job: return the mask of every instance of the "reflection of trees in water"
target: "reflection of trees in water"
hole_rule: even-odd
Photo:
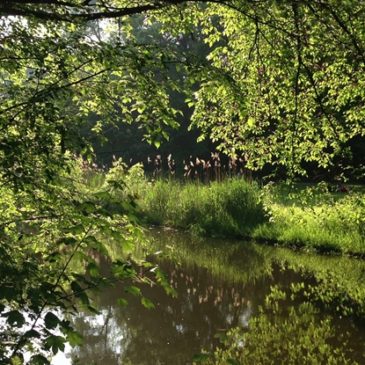
[[[290,305],[281,306],[279,297],[267,295],[266,304],[261,312],[250,320],[250,331],[243,331],[238,328],[229,331],[224,341],[224,346],[217,348],[212,357],[202,362],[202,365],[233,364],[247,365],[258,364],[316,364],[349,365],[364,364],[363,347],[354,346],[347,331],[343,332],[337,329],[331,317],[322,315],[312,304],[305,302],[301,304],[296,303],[295,294]],[[276,293],[280,292],[276,288]]]
[[[128,365],[149,364],[187,364],[194,354],[203,349],[212,349],[219,341],[214,337],[219,331],[237,326],[246,327],[249,319],[256,313],[257,306],[263,304],[272,284],[278,284],[283,288],[290,288],[291,283],[304,281],[309,284],[315,284],[314,278],[320,273],[336,269],[340,278],[348,278],[349,267],[347,259],[338,259],[299,254],[286,250],[248,244],[227,244],[220,240],[210,240],[208,244],[204,241],[195,242],[186,235],[172,234],[159,232],[156,251],[163,249],[166,253],[166,242],[175,242],[171,260],[162,260],[160,265],[167,275],[172,286],[177,289],[179,295],[176,299],[166,296],[161,287],[143,287],[143,293],[155,303],[157,309],[149,311],[142,307],[138,298],[128,298],[130,303],[125,309],[115,306],[116,298],[123,295],[123,287],[118,287],[105,291],[97,298],[98,306],[102,311],[101,316],[88,316],[81,314],[75,325],[86,338],[85,346],[72,352],[72,358],[80,357],[79,364]],[[341,322],[337,333],[354,330]],[[363,337],[355,335],[350,344],[359,343],[363,344]],[[358,283],[358,272],[362,271],[358,268],[351,281]],[[286,269],[288,266],[296,268],[297,272]],[[101,262],[101,266],[108,267],[108,262]],[[271,313],[267,320],[272,320]],[[258,321],[263,316],[256,316]],[[262,348],[271,347],[266,344]],[[182,262],[183,266],[175,263]]]
[[[118,297],[123,295],[123,287],[106,290],[98,299],[102,314],[95,316],[88,316],[82,313],[76,321],[75,326],[85,337],[85,345],[79,349],[72,352],[73,362],[78,358],[80,364],[104,364],[113,365],[130,363],[135,365],[142,364],[187,364],[195,353],[199,352],[201,348],[211,349],[218,343],[214,336],[221,330],[225,330],[233,326],[246,326],[252,312],[267,292],[270,284],[269,280],[253,285],[233,284],[212,276],[204,269],[192,266],[188,268],[169,262],[162,262],[161,267],[170,279],[171,285],[177,289],[178,297],[174,298],[167,296],[161,287],[142,287],[144,295],[154,302],[156,309],[148,310],[142,307],[138,298],[128,297],[129,305],[124,308],[117,307],[115,303]]]
[[[122,349],[121,346],[121,341],[129,333],[125,325],[115,322],[116,308],[110,305],[109,306],[103,307],[98,315],[88,316],[84,314],[80,314],[74,322],[76,328],[83,334],[85,342],[80,352],[76,350],[73,350],[72,355],[73,363],[86,364],[120,364],[119,360]]]

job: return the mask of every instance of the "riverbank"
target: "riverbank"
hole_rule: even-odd
[[[218,183],[214,182],[209,185],[198,184],[193,182],[185,183],[161,180],[151,183],[140,184],[136,194],[139,213],[146,224],[162,225],[191,231],[197,235],[219,237],[250,238],[262,242],[279,244],[283,246],[314,251],[321,253],[344,254],[365,258],[365,194],[360,191],[341,193],[331,193],[326,185],[291,187],[280,185],[260,187],[255,183],[251,183],[241,179],[231,179]]]
[[[135,165],[129,169],[121,162],[117,161],[112,169],[105,175],[98,173],[90,173],[87,178],[87,183],[90,188],[102,189],[103,183],[110,182],[123,185],[123,189],[119,189],[113,200],[127,203],[132,202],[133,208],[129,203],[128,210],[132,207],[133,213],[142,225],[164,226],[189,231],[199,236],[245,239],[253,239],[257,242],[326,254],[342,254],[361,258],[365,258],[365,188],[360,186],[349,187],[345,192],[333,191],[333,187],[324,183],[314,185],[296,184],[290,185],[275,183],[264,186],[238,178],[234,178],[208,184],[204,184],[194,181],[162,180],[151,181],[147,180],[140,165]]]
[[[310,251],[363,255],[363,239],[364,195],[360,190],[344,194],[331,192],[325,185],[288,187],[280,184],[263,187],[238,178],[208,185],[159,180],[152,182],[145,178],[142,170],[138,166],[128,170],[118,164],[105,175],[90,175],[86,183],[90,189],[95,189],[98,195],[109,189],[113,199],[102,201],[106,210],[123,209],[136,216],[136,221],[147,226],[151,224],[177,228],[145,230],[149,248],[140,247],[143,253],[148,252],[147,263],[157,263],[166,275],[166,280],[178,295],[177,299],[160,295],[163,288],[141,287],[139,292],[153,303],[157,326],[141,308],[140,297],[128,297],[129,306],[121,311],[104,302],[113,295],[102,295],[96,308],[107,315],[102,322],[107,324],[115,318],[112,327],[129,328],[136,334],[131,352],[123,351],[125,358],[133,363],[140,363],[139,354],[148,353],[150,362],[154,353],[154,362],[167,362],[186,363],[196,354],[192,363],[213,365],[227,363],[249,364],[257,361],[264,364],[286,362],[323,363],[330,359],[333,364],[364,364],[363,347],[365,308],[365,289],[362,283],[365,261],[333,255],[319,255],[303,252]],[[254,240],[301,248],[300,252],[283,248],[254,244]],[[140,338],[148,338],[149,349],[142,343],[143,351],[135,351]],[[204,237],[235,237],[239,240],[203,238]],[[217,332],[225,342],[222,347],[216,341]],[[185,339],[190,341],[188,346],[180,348]],[[171,352],[166,352],[166,337],[170,346]],[[94,357],[101,352],[95,347],[92,353]],[[118,299],[124,287],[117,287]],[[126,244],[117,239],[115,243],[122,243],[124,252]],[[126,326],[121,313],[129,320]],[[81,350],[77,357],[85,359]],[[234,346],[243,342],[248,346]],[[87,324],[92,321],[86,316]],[[126,300],[118,301],[124,305]]]

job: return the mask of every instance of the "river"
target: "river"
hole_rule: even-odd
[[[120,297],[125,296],[122,282],[95,295],[95,301],[99,314],[80,312],[73,320],[74,325],[84,338],[84,345],[79,348],[67,348],[64,354],[59,353],[53,360],[52,365],[84,364],[91,365],[163,365],[193,364],[193,357],[203,351],[210,352],[220,344],[220,338],[228,329],[240,327],[244,333],[250,331],[250,320],[263,316],[274,324],[278,317],[287,320],[290,307],[298,308],[302,301],[315,303],[315,323],[320,323],[325,317],[330,319],[332,333],[328,337],[328,345],[337,348],[344,341],[342,336],[346,332],[348,344],[345,348],[346,356],[359,363],[364,363],[365,328],[361,319],[363,302],[344,304],[344,308],[338,307],[338,297],[344,294],[335,290],[322,278],[331,275],[345,281],[341,284],[351,292],[354,284],[365,271],[365,263],[347,258],[323,257],[272,247],[243,242],[197,238],[181,233],[155,229],[149,232],[156,254],[148,256],[151,261],[158,264],[165,274],[170,284],[176,291],[176,296],[167,295],[160,285],[141,285],[142,294],[151,300],[156,308],[148,309],[142,305],[139,297],[127,295],[128,305],[122,307],[117,302]],[[288,298],[279,301],[281,308],[268,314],[267,299],[274,287],[292,294],[295,284],[306,286],[293,300]],[[305,294],[306,290],[317,286],[324,294],[324,300]],[[302,313],[297,320],[299,331],[307,331],[308,323],[302,323]],[[342,272],[347,270],[348,278],[344,279]],[[346,316],[346,310],[355,312]],[[286,364],[286,359],[282,358],[280,363]],[[268,337],[272,331],[269,326]],[[273,343],[272,338],[266,343]]]

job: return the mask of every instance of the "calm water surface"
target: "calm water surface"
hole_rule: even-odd
[[[95,365],[115,365],[119,364],[148,365],[167,364],[171,365],[192,364],[192,357],[203,349],[211,350],[219,344],[218,335],[235,326],[247,328],[249,319],[258,314],[258,307],[263,304],[271,286],[276,285],[287,287],[293,282],[304,281],[310,282],[313,278],[287,269],[283,270],[279,264],[271,259],[278,249],[249,244],[209,239],[204,240],[191,238],[187,235],[156,230],[151,233],[154,238],[156,250],[162,249],[167,256],[150,258],[159,264],[178,294],[176,298],[167,295],[161,287],[141,286],[143,294],[155,304],[155,309],[147,309],[142,306],[139,299],[132,296],[128,297],[129,306],[123,307],[117,304],[117,299],[125,295],[122,284],[98,293],[96,299],[99,315],[80,313],[74,321],[75,328],[84,336],[85,342],[81,348],[67,349],[66,354],[58,354],[53,361],[54,365],[80,364]],[[349,320],[335,319],[339,332],[349,331],[356,358],[361,358],[365,341],[365,329]]]

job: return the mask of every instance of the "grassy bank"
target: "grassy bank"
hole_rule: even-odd
[[[136,194],[140,211],[147,223],[191,230],[197,234],[210,236],[251,238],[292,247],[308,249],[325,253],[329,252],[365,256],[365,194],[358,191],[344,194],[332,193],[324,186],[284,189],[280,186],[261,188],[256,184],[249,183],[241,179],[233,179],[207,185],[162,180],[140,186]]]
[[[105,183],[117,185],[115,200],[126,202],[131,201],[136,203],[136,214],[146,224],[166,226],[190,231],[202,236],[246,238],[253,238],[257,240],[285,246],[312,250],[323,253],[338,253],[365,257],[365,190],[357,186],[344,193],[333,192],[326,184],[289,186],[282,184],[273,184],[262,187],[255,183],[251,183],[241,179],[229,179],[207,185],[195,182],[181,182],[174,180],[159,180],[151,182],[146,179],[141,166],[136,165],[129,169],[118,160],[106,176],[99,173],[86,176],[87,183],[92,189],[96,186],[100,189]]]
[[[322,252],[330,252],[345,253],[362,256],[365,252],[365,194],[359,191],[343,194],[330,192],[325,185],[313,187],[307,187],[303,189],[292,188],[283,190],[280,186],[268,189],[263,194],[263,199],[269,213],[269,221],[255,229],[253,238],[272,240],[284,245],[307,248]]]

